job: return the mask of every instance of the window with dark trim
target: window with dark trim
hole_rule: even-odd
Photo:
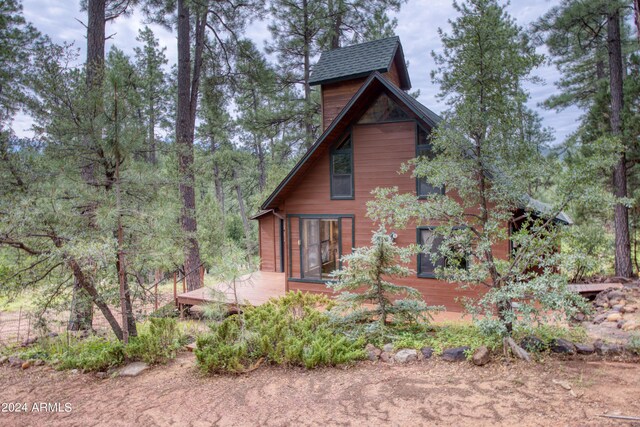
[[[431,133],[419,125],[417,125],[416,146],[416,157],[425,157],[428,159],[432,159],[434,155],[432,148],[431,137]],[[424,198],[431,194],[444,194],[444,187],[440,186],[436,187],[429,183],[426,178],[416,178],[416,191],[419,198]]]
[[[381,94],[366,112],[362,116],[358,122],[360,124],[380,123],[402,121],[410,120],[410,117],[407,112],[403,109],[386,94]]]
[[[331,151],[330,163],[331,191],[331,199],[352,199],[354,195],[353,159],[353,150],[351,137],[349,136]]]
[[[418,254],[417,261],[417,271],[418,277],[427,278],[436,278],[435,269],[447,266],[455,265],[459,268],[468,269],[468,261],[469,255],[468,250],[462,247],[455,249],[455,257],[447,259],[441,255],[437,255],[434,260],[431,254],[438,254],[443,241],[443,236],[435,232],[435,227],[419,227],[417,230],[417,243],[421,245],[425,246],[425,251]],[[460,229],[460,227],[454,227],[454,229]]]

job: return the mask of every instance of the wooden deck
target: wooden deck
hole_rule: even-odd
[[[265,272],[259,271],[241,277],[236,286],[239,304],[261,305],[271,298],[276,298],[285,295],[285,273]],[[179,305],[201,305],[213,302],[226,303],[231,305],[235,302],[232,289],[227,284],[218,284],[212,287],[205,287],[177,295],[176,303]]]
[[[593,283],[589,284],[572,284],[568,285],[569,289],[575,292],[577,292],[586,297],[594,296],[600,292],[607,289],[612,288],[621,288],[624,286],[620,283]]]

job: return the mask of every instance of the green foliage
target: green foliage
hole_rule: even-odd
[[[433,243],[421,248],[437,267],[434,272],[438,278],[478,292],[482,297],[465,300],[467,308],[487,335],[511,333],[518,323],[533,324],[552,314],[566,317],[585,309],[584,301],[566,289],[567,278],[558,272],[559,257],[557,253],[559,228],[553,220],[570,202],[602,202],[600,189],[593,186],[601,170],[612,165],[615,159],[608,143],[596,148],[603,154],[592,162],[573,169],[567,169],[541,154],[549,141],[549,132],[541,126],[540,119],[525,106],[529,96],[523,85],[524,81],[535,80],[530,74],[543,61],[526,34],[508,14],[505,7],[495,0],[470,0],[453,4],[459,16],[452,21],[450,34],[439,30],[444,48],[442,53],[433,53],[437,68],[432,74],[434,82],[440,85],[440,96],[448,105],[443,121],[431,134],[432,156],[422,156],[402,166],[403,171],[428,181],[434,187],[446,186],[446,194],[434,193],[422,200],[411,193],[400,194],[397,188],[375,189],[375,201],[368,202],[368,215],[377,222],[396,228],[414,224],[435,226]],[[545,204],[536,201],[533,196],[548,186],[555,188],[553,203]],[[509,257],[502,256],[496,249],[504,246],[507,241],[513,249]]]
[[[568,277],[570,282],[576,283],[582,281],[586,278],[596,275],[604,275],[612,271],[613,261],[613,240],[611,236],[603,231],[601,224],[593,223],[585,223],[583,224],[575,225],[564,230],[562,238],[562,250],[561,266],[562,270]]]
[[[332,302],[325,297],[297,292],[290,292],[284,297],[270,301],[258,307],[247,307],[242,314],[232,316],[219,323],[210,324],[211,331],[197,339],[196,357],[201,370],[209,373],[224,372],[239,373],[244,372],[262,361],[279,365],[302,366],[309,369],[321,366],[333,366],[364,358],[364,341],[360,339],[353,340],[338,332],[333,327],[326,313],[320,311],[319,308],[331,307]]]
[[[175,358],[179,350],[185,343],[183,335],[175,318],[150,318],[144,326],[138,329],[138,335],[131,338],[125,349],[125,353],[127,358],[135,360],[141,360],[149,364],[160,364],[165,363],[169,360]]]
[[[55,338],[48,342],[43,344],[42,347],[48,356],[51,363],[59,369],[80,369],[88,371],[104,371],[110,368],[120,365],[124,360],[124,348],[121,342],[117,340],[98,336],[92,336],[85,338],[76,338],[69,335]],[[68,338],[68,342],[64,340]]]
[[[627,344],[627,348],[632,352],[636,354],[640,354],[640,334],[634,334],[629,337]]]
[[[564,327],[551,324],[543,324],[530,328],[520,328],[515,331],[515,339],[520,339],[528,335],[534,335],[548,345],[553,339],[562,338],[577,343],[583,343],[588,341],[587,331],[582,327]]]
[[[484,346],[493,351],[500,350],[503,344],[501,334],[488,332],[476,324],[444,323],[433,326],[428,331],[408,331],[399,333],[393,341],[394,349],[409,348],[420,349],[425,346],[433,348],[435,354],[441,354],[444,349],[463,346],[470,347],[469,356],[480,346]],[[517,341],[528,335],[536,336],[546,344],[557,338],[563,338],[575,342],[587,342],[587,334],[584,328],[578,327],[568,328],[544,324],[529,328],[518,327],[514,332],[513,337]]]
[[[350,254],[342,257],[343,268],[332,273],[335,280],[326,285],[340,294],[337,298],[339,303],[331,313],[334,322],[358,334],[363,333],[369,337],[384,336],[389,332],[387,327],[393,325],[418,324],[430,320],[430,311],[438,311],[440,307],[428,306],[415,288],[397,285],[388,280],[395,278],[407,277],[415,272],[401,264],[409,261],[411,255],[415,252],[415,248],[399,248],[382,226],[372,235],[371,246],[357,248]],[[402,295],[406,297],[391,300],[391,295]]]

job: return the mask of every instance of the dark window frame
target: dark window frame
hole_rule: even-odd
[[[354,158],[354,143],[351,130],[350,129],[346,136],[345,136],[339,140],[340,142],[336,144],[331,148],[329,158],[330,194],[330,200],[355,200],[355,181]],[[334,156],[336,153],[345,154],[348,150],[339,150],[338,148],[344,144],[349,139],[351,147],[348,151],[350,157],[350,163],[351,175],[350,173],[351,194],[347,196],[345,195],[334,195],[333,181],[334,179]],[[341,175],[348,175],[346,174],[338,174]]]
[[[428,278],[432,279],[436,278],[435,271],[431,272],[423,272],[421,267],[422,263],[422,256],[429,256],[421,252],[417,254],[417,270],[416,268],[418,278]],[[418,245],[422,245],[422,230],[434,230],[439,226],[421,226],[416,228],[416,242]],[[467,227],[462,226],[455,226],[451,228],[454,230],[459,230]],[[468,269],[469,264],[469,260],[467,258],[465,269]],[[447,259],[446,258],[442,260],[446,266]]]
[[[416,122],[415,141],[415,156],[416,158],[422,155],[426,148],[420,148],[428,145],[423,144],[419,144],[420,140],[420,132],[421,130],[430,135],[431,131],[420,125],[420,123]],[[416,194],[419,200],[427,199],[429,195],[434,194],[438,194],[445,195],[446,190],[444,185],[440,187],[439,191],[435,191],[431,193],[425,194],[420,194],[420,184],[421,178],[416,178]],[[428,146],[432,146],[429,143]]]
[[[308,278],[303,278],[303,264],[302,219],[338,219],[339,240],[338,245],[339,250],[338,255],[340,259],[342,256],[343,234],[343,220],[351,220],[351,246],[355,247],[355,214],[287,214],[287,229],[289,230],[287,234],[288,248],[288,266],[287,281],[294,282],[317,284],[325,285],[327,280]],[[300,243],[298,246],[300,272],[298,277],[293,277],[293,261],[292,257],[293,249],[291,230],[291,221],[292,217],[298,219],[298,239]],[[343,268],[341,259],[338,264],[338,268]]]

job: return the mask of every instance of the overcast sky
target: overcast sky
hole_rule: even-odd
[[[451,0],[409,0],[396,15],[398,22],[397,33],[400,37],[406,58],[410,65],[409,70],[413,88],[422,91],[418,100],[438,114],[445,107],[435,99],[439,89],[431,84],[430,73],[434,65],[430,52],[441,48],[437,30],[439,26],[447,31],[449,27],[448,20],[456,17]],[[40,31],[47,34],[56,42],[74,42],[77,47],[81,48],[81,57],[84,57],[85,39],[85,29],[79,21],[86,22],[86,13],[80,12],[79,0],[23,0],[24,14]],[[554,66],[550,65],[537,70],[535,74],[544,80],[543,84],[529,87],[531,94],[530,106],[538,111],[543,118],[544,125],[553,129],[556,142],[561,142],[569,134],[576,129],[580,113],[578,109],[570,109],[559,112],[540,109],[537,105],[555,92],[554,82],[558,79],[558,73]],[[107,49],[112,45],[116,45],[126,53],[133,55],[138,30],[145,25],[144,17],[137,10],[132,16],[119,19],[107,26],[107,35],[113,35],[107,42]],[[508,10],[521,26],[525,26],[540,17],[558,1],[546,0],[512,0]],[[157,25],[150,25],[159,39],[161,46],[166,46],[170,65],[176,62],[176,43],[175,34]],[[247,27],[246,36],[252,39],[261,48],[270,37],[265,22],[254,22]],[[23,115],[15,120],[14,128],[19,135],[29,135],[30,121]]]

